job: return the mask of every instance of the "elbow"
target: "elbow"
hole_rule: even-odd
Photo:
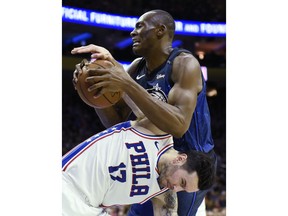
[[[174,118],[170,119],[170,123],[169,121],[170,126],[172,126],[170,129],[170,133],[173,137],[177,138],[181,138],[186,133],[189,128],[191,122],[191,118],[186,114],[186,116],[183,111],[180,110],[176,113],[174,113]]]
[[[188,130],[188,126],[184,125],[176,125],[178,126],[174,128],[173,131],[172,130],[170,134],[174,137],[177,138],[181,138],[186,132]]]
[[[178,131],[180,132],[176,131],[178,132],[171,133],[173,137],[177,138],[181,138],[185,133],[186,132]]]
[[[109,119],[109,118],[102,117],[98,115],[100,120],[102,124],[105,128],[109,128],[119,123],[121,121],[116,121],[119,119],[113,118]]]
[[[100,120],[102,124],[105,128],[109,128],[113,126],[114,124],[111,122],[100,119]]]

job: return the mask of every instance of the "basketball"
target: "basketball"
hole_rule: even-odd
[[[103,94],[99,95],[95,96],[99,90],[99,89],[94,90],[90,92],[89,93],[88,88],[92,85],[87,82],[85,82],[85,81],[88,76],[88,75],[87,71],[85,67],[87,67],[91,69],[104,68],[108,68],[113,67],[112,63],[106,60],[95,60],[82,68],[82,73],[79,74],[77,83],[76,84],[76,89],[81,99],[88,105],[94,108],[98,108],[101,109],[109,107],[113,105],[118,102],[121,98],[122,97],[122,93],[121,91],[115,92],[107,92]]]

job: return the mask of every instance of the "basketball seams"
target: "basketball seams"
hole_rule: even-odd
[[[76,86],[79,95],[82,100],[87,104],[92,107],[97,108],[104,108],[109,107],[115,104],[120,100],[122,96],[121,92],[113,92],[113,95],[111,92],[107,92],[96,97],[95,96],[95,91],[93,90],[92,92],[88,92],[87,89],[89,85],[85,82],[85,80],[88,76],[87,72],[84,73],[84,70],[83,73],[79,75],[78,83]],[[103,69],[113,67],[113,64],[108,61],[100,60],[95,60],[94,62],[88,63],[90,64],[86,67],[92,69],[98,69],[96,68]]]
[[[112,102],[107,98],[105,94],[101,95],[104,97],[105,97],[105,98],[111,105],[115,104]]]

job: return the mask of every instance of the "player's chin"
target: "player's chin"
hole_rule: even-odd
[[[138,46],[133,46],[132,49],[134,54],[137,55],[141,55],[141,48]]]

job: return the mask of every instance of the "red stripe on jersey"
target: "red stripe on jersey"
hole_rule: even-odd
[[[161,194],[167,191],[168,190],[170,189],[168,188],[164,187],[166,188],[162,188],[161,191],[157,192],[158,193],[153,194],[142,201],[141,200],[140,204],[146,203],[145,202],[152,198]]]
[[[172,144],[169,144],[165,146],[163,147],[165,148],[163,148],[158,152],[157,156],[161,155],[163,153],[170,148],[173,147],[174,143],[170,143]]]
[[[150,199],[163,193],[167,191],[168,190],[170,189],[166,187],[164,188],[163,188],[159,191],[151,195],[143,200],[144,201],[139,202],[139,204],[143,204],[144,203]],[[100,207],[107,208],[109,208],[113,206],[117,206],[132,205],[130,204],[115,204],[108,206],[101,204]]]
[[[105,134],[94,140],[89,144],[81,150],[73,157],[70,159],[62,169],[62,171],[65,171],[70,164],[86,150],[94,144],[102,139],[103,139],[114,134],[115,133],[119,133],[124,130],[124,131],[129,130],[131,129],[129,128],[121,128],[121,130],[117,130],[110,132],[112,133]],[[70,149],[70,153],[74,148],[77,148],[77,146],[75,147],[71,150]],[[82,144],[81,142],[80,146]]]

